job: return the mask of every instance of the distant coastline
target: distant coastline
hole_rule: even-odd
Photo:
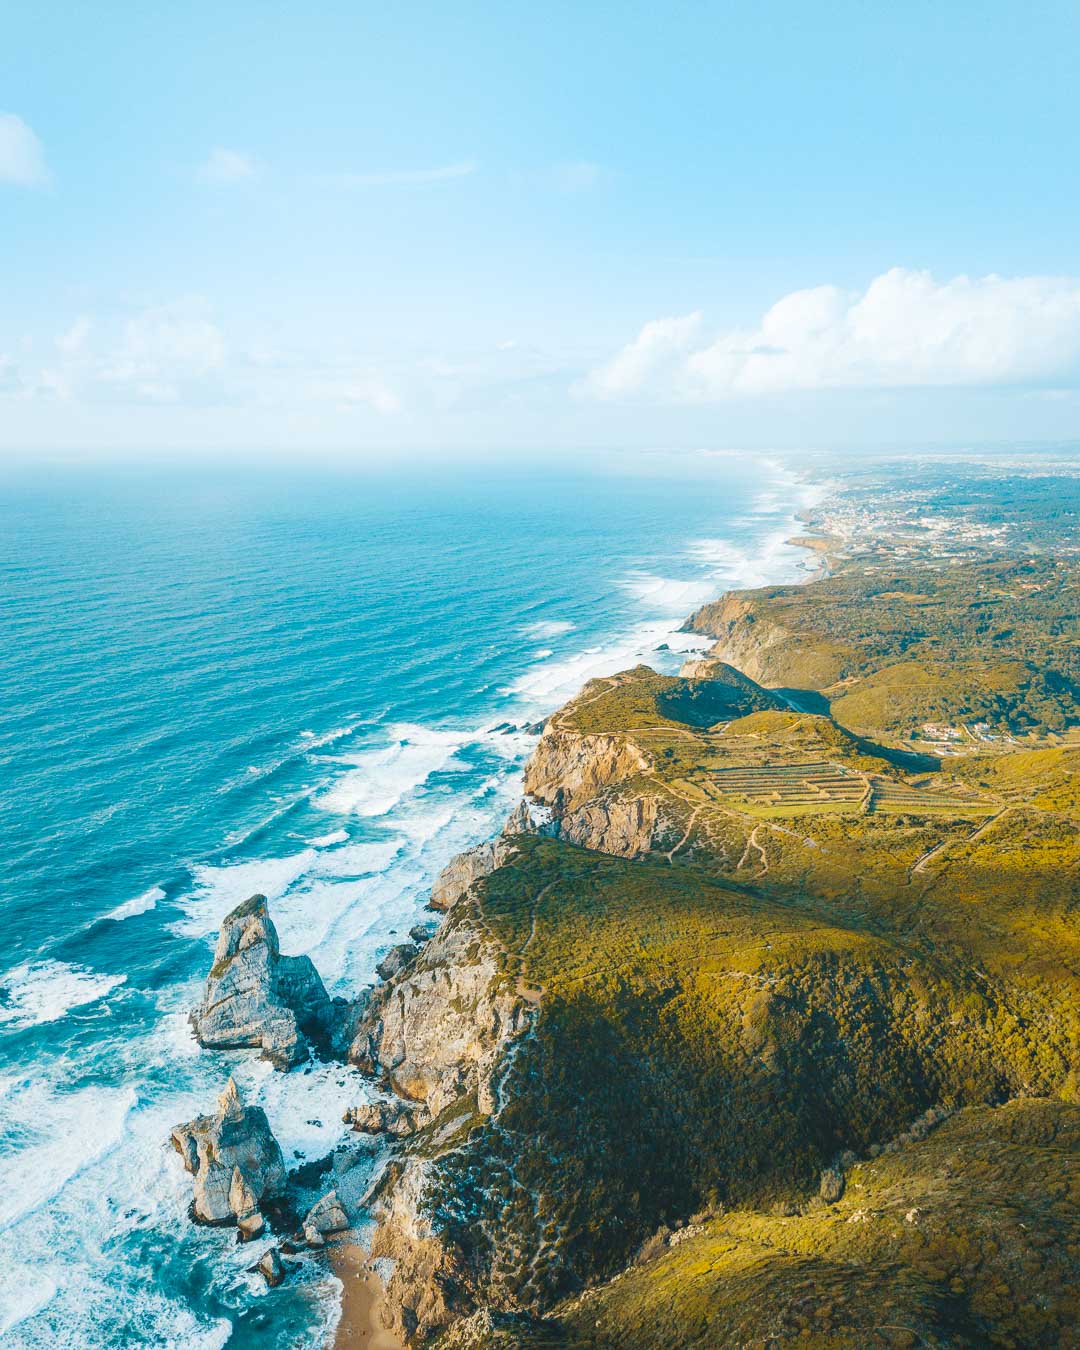
[[[405,1342],[392,1327],[393,1315],[387,1308],[387,1293],[378,1271],[385,1261],[371,1258],[364,1248],[362,1237],[352,1233],[327,1250],[326,1259],[342,1285],[340,1316],[328,1343],[335,1350],[404,1350]],[[843,541],[838,535],[799,534],[782,539],[785,546],[808,551],[817,563],[798,578],[783,577],[779,568],[774,584],[809,585],[828,576],[835,563],[831,552],[842,547]],[[810,523],[816,516],[804,504],[808,487],[815,481],[808,474],[791,478],[789,485],[796,490],[790,517],[792,522]],[[825,488],[811,488],[818,506],[827,499]],[[691,616],[687,616],[682,631],[690,631]],[[448,868],[453,869],[455,860],[448,859]],[[497,844],[498,834],[490,841]]]
[[[760,1225],[753,1175],[731,1177],[731,1159],[776,1128],[751,1087],[726,1103],[748,1123],[730,1138],[719,1121],[717,1181],[731,1188],[659,1231],[612,1280],[612,1253],[599,1240],[535,1233],[528,1212],[502,1208],[526,1168],[547,1212],[581,1211],[572,1176],[581,1151],[619,1193],[627,1115],[590,1107],[592,1080],[566,1095],[562,1080],[586,1031],[565,1000],[591,968],[601,1028],[618,1026],[644,1061],[681,1052],[611,1000],[611,969],[628,907],[640,906],[628,947],[637,1000],[658,996],[670,977],[659,952],[687,922],[680,962],[711,969],[710,940],[702,947],[693,924],[767,922],[783,933],[760,946],[763,990],[783,980],[786,1008],[836,999],[863,1041],[845,970],[872,993],[873,1057],[884,1056],[858,1114],[830,1096],[838,1069],[798,1073],[805,1092],[820,1095],[834,1154],[814,1138],[814,1112],[799,1125],[822,1170],[812,1184],[785,1134],[757,1166],[787,1178],[786,1214],[824,1225],[839,1244],[866,1215],[847,1194],[879,1185],[877,1159],[899,1153],[915,1172],[941,1148],[990,1148],[999,1131],[1024,1130],[1042,1112],[1073,1129],[1066,1043],[1079,1001],[1029,989],[1006,952],[995,965],[979,925],[1001,899],[1011,813],[1023,809],[1007,771],[995,788],[996,765],[1016,752],[1066,794],[1079,746],[1076,703],[1016,684],[1014,733],[970,738],[969,765],[911,751],[909,724],[950,697],[971,701],[971,687],[937,675],[942,634],[958,626],[975,670],[983,631],[967,619],[990,574],[1010,615],[1028,613],[1016,600],[1062,585],[1053,561],[1001,551],[998,527],[942,519],[911,532],[909,501],[892,515],[882,499],[848,492],[806,520],[819,532],[790,539],[822,561],[803,585],[732,591],[702,606],[686,624],[714,641],[676,680],[640,666],[591,683],[550,719],[524,774],[525,801],[497,837],[456,858],[439,878],[437,908],[446,913],[430,942],[375,992],[362,1032],[365,1055],[415,1117],[370,1196],[377,1224],[372,1253],[391,1275],[380,1297],[388,1323],[411,1345],[456,1322],[454,1347],[484,1347],[501,1327],[517,1346],[546,1345],[537,1315],[553,1303],[540,1285],[504,1302],[499,1243],[534,1251],[533,1259],[595,1261],[587,1292],[557,1300],[558,1343],[577,1347],[576,1332],[629,1316],[654,1287],[653,1263],[679,1266],[673,1250],[732,1252],[741,1241],[725,1217],[729,1204]],[[974,1041],[958,1060],[918,1034],[906,993],[913,961],[952,1037]],[[725,1012],[714,1034],[738,1038],[756,1004],[710,983]],[[857,1338],[874,1304],[833,1294],[826,1312]],[[371,1318],[370,1295],[341,1319],[336,1350],[354,1350]],[[981,1010],[1024,1006],[1032,1031],[1008,1042]],[[922,659],[927,673],[875,691],[894,667],[878,648],[898,630],[903,672]],[[897,616],[912,606],[942,631],[905,647]],[[667,1177],[655,1138],[639,1162],[677,1194],[688,1176]],[[1057,808],[1034,806],[1028,829],[1061,838]],[[921,1068],[887,1065],[893,1022]],[[664,1298],[662,1343],[679,1345],[680,1301]],[[906,583],[879,593],[872,579],[882,564],[910,570]],[[561,1139],[566,1176],[532,1170],[554,1145]],[[938,940],[975,946],[946,969],[937,964]],[[912,938],[908,902],[942,931]],[[982,898],[953,914],[955,879]],[[592,1185],[584,1214],[607,1213],[607,1192]],[[1068,1303],[1047,1293],[1048,1325],[1062,1325]],[[594,1122],[560,1135],[560,1109]],[[1029,1055],[1045,1057],[1032,1107]],[[937,889],[941,858],[954,850],[947,891]],[[613,1129],[610,1153],[596,1154],[595,1130]],[[989,857],[964,870],[965,851],[977,846]],[[806,921],[824,904],[827,924],[805,931]],[[708,1092],[696,1109],[711,1121],[716,1101]],[[821,969],[802,950],[824,941]],[[736,938],[725,963],[746,959]],[[1009,939],[1023,950],[1031,935],[1019,929]],[[990,1258],[986,1280],[1007,1278]],[[769,1034],[784,1044],[784,1020]],[[924,587],[939,599],[924,610]],[[896,1261],[914,1260],[901,1242]]]

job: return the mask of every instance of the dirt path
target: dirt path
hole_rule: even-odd
[[[586,700],[573,700],[553,715],[552,721],[558,730],[565,730],[567,721],[573,713],[585,707],[589,706],[617,686],[618,680],[613,677],[604,677],[603,682],[606,687],[598,691]]]
[[[942,841],[923,854],[913,865],[909,871],[909,880],[913,876],[924,872],[929,863],[942,855],[953,846],[959,843],[970,844],[974,842],[1009,812],[1015,809],[1015,804],[1008,804],[979,825],[968,835],[960,839],[953,837]]]
[[[698,814],[703,809],[703,805],[699,805],[693,809],[690,816],[684,833],[682,837],[674,847],[665,855],[670,865],[673,862],[674,855],[687,843]]]
[[[479,898],[473,893],[471,900],[473,911],[487,936],[510,958],[518,963],[519,967],[515,985],[515,993],[533,1008],[539,1008],[544,994],[548,991],[544,985],[529,983],[524,974],[525,954],[535,938],[540,904],[557,883],[551,882],[537,893],[532,902],[532,913],[529,935],[518,952],[513,952],[493,929],[483,911]]]
[[[763,869],[757,875],[755,879],[765,876],[769,870],[768,859],[764,848],[757,840],[757,835],[761,825],[754,827],[747,841],[743,854],[738,863],[735,870],[741,870],[748,862],[751,849],[755,849],[759,854]]]

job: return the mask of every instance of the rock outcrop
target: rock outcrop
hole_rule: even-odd
[[[427,1111],[396,1098],[383,1102],[367,1103],[348,1109],[343,1118],[345,1124],[349,1125],[357,1132],[375,1135],[385,1134],[395,1138],[403,1138],[413,1133],[427,1119]]]
[[[419,949],[417,945],[410,943],[395,945],[377,964],[376,972],[381,980],[389,980],[401,972],[413,959],[417,954]]]
[[[485,842],[455,856],[447,866],[440,872],[433,885],[429,904],[430,908],[440,911],[447,911],[463,896],[476,881],[488,875],[505,861],[512,851],[512,847],[503,837]]]
[[[268,1286],[272,1288],[278,1287],[286,1278],[289,1264],[282,1260],[279,1249],[275,1246],[268,1249],[253,1269],[263,1275]]]
[[[312,1234],[317,1234],[320,1238],[347,1230],[350,1226],[350,1219],[336,1192],[332,1190],[322,1197],[309,1211],[303,1222],[303,1230],[308,1242],[312,1245]]]
[[[257,1047],[278,1069],[287,1069],[309,1057],[309,1041],[326,1045],[333,1038],[336,1018],[344,1011],[332,1003],[310,957],[282,955],[265,896],[254,895],[231,912],[222,924],[202,1002],[191,1017],[199,1044],[209,1048]]]
[[[651,796],[634,796],[626,798],[611,795],[583,805],[563,817],[559,823],[559,837],[580,847],[627,858],[643,857],[652,849],[658,814],[656,798]]]
[[[384,1077],[392,1089],[409,1102],[422,1103],[433,1116],[465,1093],[475,1092],[481,1112],[492,1110],[491,1073],[504,1046],[522,1031],[529,1017],[529,1007],[500,976],[501,949],[471,917],[459,910],[449,917],[431,942],[394,980],[376,988],[369,1001],[348,1054],[349,1060],[368,1073]]]
[[[550,721],[525,769],[524,784],[526,794],[539,803],[552,809],[556,817],[560,818],[596,797],[603,789],[648,771],[650,764],[644,753],[624,736],[611,734],[579,733]]]
[[[219,1098],[217,1112],[180,1125],[172,1131],[171,1142],[180,1155],[186,1170],[194,1176],[192,1216],[198,1222],[214,1225],[237,1224],[245,1238],[256,1236],[264,1228],[260,1207],[264,1200],[280,1195],[286,1187],[286,1172],[281,1151],[272,1133],[264,1111],[260,1107],[243,1105],[232,1077]]]

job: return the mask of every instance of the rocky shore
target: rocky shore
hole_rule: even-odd
[[[252,1047],[285,1072],[313,1054],[344,1059],[370,1076],[377,1096],[348,1110],[343,1124],[385,1150],[373,1182],[349,1143],[335,1153],[302,1211],[263,1112],[242,1106],[231,1082],[214,1114],[176,1128],[172,1141],[194,1179],[193,1218],[258,1237],[269,1223],[283,1237],[263,1255],[267,1279],[287,1278],[287,1258],[331,1247],[350,1294],[336,1345],[438,1343],[470,1350],[502,1346],[640,1347],[641,1320],[665,1270],[697,1251],[708,1275],[714,1336],[704,1338],[698,1303],[676,1289],[663,1345],[783,1342],[814,1323],[788,1318],[788,1307],[817,1300],[830,1345],[874,1344],[873,1308],[884,1271],[901,1269],[905,1316],[926,1344],[1018,1343],[992,1289],[1020,1290],[1019,1271],[1037,1269],[1045,1334],[1071,1318],[1065,1268],[1029,1227],[1004,1218],[1013,1246],[982,1244],[979,1214],[989,1205],[1019,1214],[1029,1198],[1010,1194],[1010,1149],[1026,1127],[1073,1140],[1075,1121],[1067,1112],[1080,1005],[1074,978],[1015,916],[1035,905],[1057,935],[1076,890],[1058,882],[1078,866],[1070,750],[1019,766],[1043,786],[987,768],[910,771],[899,741],[853,734],[831,713],[867,669],[899,659],[909,645],[883,628],[860,667],[847,634],[872,629],[883,607],[874,582],[827,540],[818,547],[843,569],[806,587],[729,594],[687,620],[715,644],[674,678],[640,667],[590,684],[546,724],[524,774],[525,796],[499,836],[456,857],[437,878],[429,903],[440,918],[385,954],[378,983],[351,1002],[330,1000],[311,962],[282,955],[264,897],[253,896],[225,919],[194,1029],[207,1047]],[[873,1236],[847,1296],[828,1269],[739,1267],[739,1253],[783,1249],[782,1225],[794,1224],[806,1251],[845,1250],[833,1218],[843,1208]],[[953,1168],[929,1201],[922,1166],[938,1166],[937,1125],[948,1121]],[[376,1223],[367,1258],[356,1257],[348,1234],[361,1216]],[[1048,1162],[1058,1187],[1076,1172],[1075,1150]],[[1026,867],[1018,865],[1008,815],[1022,819]],[[917,593],[921,574],[890,582],[889,596]],[[1052,1242],[1077,1240],[1077,1225],[1057,1216]],[[954,620],[938,605],[939,638],[927,626],[922,642],[942,641]],[[838,600],[846,606],[845,647],[830,628]],[[372,1260],[385,1262],[375,1328]],[[912,1195],[898,1229],[878,1219]],[[1039,1112],[1001,1115],[1008,1103],[1033,1100]],[[952,849],[947,875],[926,863]],[[975,1156],[994,1157],[992,1186]]]

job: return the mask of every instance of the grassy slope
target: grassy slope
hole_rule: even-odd
[[[759,711],[711,729],[658,724],[652,705],[658,676],[635,670],[599,699],[582,699],[584,713],[591,717],[606,706],[623,734],[647,754],[654,767],[648,774],[613,787],[613,796],[660,795],[665,823],[656,848],[720,880],[733,882],[838,921],[890,932],[916,923],[928,942],[991,975],[1018,966],[1072,982],[1080,968],[1080,938],[1075,921],[1076,879],[1080,865],[1080,749],[1051,749],[950,760],[940,772],[906,773],[892,752],[854,737],[825,717],[782,711]],[[752,799],[723,787],[731,770],[828,762],[870,789],[869,803],[854,796],[795,806]],[[577,727],[582,714],[571,704],[566,724]]]
[[[707,1346],[801,1339],[816,1344],[1066,1344],[1077,1311],[1063,1299],[1080,1253],[1076,1199],[1080,1040],[1080,931],[1075,923],[1080,851],[1080,751],[1060,747],[921,766],[817,716],[761,707],[743,681],[727,681],[715,695],[640,668],[612,682],[597,682],[559,716],[562,729],[624,735],[646,753],[652,769],[606,790],[611,797],[655,796],[664,804],[653,857],[635,863],[533,838],[477,889],[476,910],[505,950],[504,973],[543,990],[536,1032],[511,1055],[500,1118],[458,1122],[434,1201],[480,1303],[537,1310],[618,1269],[648,1234],[704,1208],[739,1208],[578,1304],[563,1302],[557,1329],[508,1330],[463,1345]],[[1054,660],[1069,663],[1072,619],[1051,614],[1068,590],[1051,565],[1030,564],[920,580],[922,591],[866,587],[846,573],[839,599],[825,588],[765,594],[789,627],[805,609],[815,627],[806,651],[844,636],[850,670],[929,651],[951,634],[967,650],[1032,643],[1032,624],[1043,624]],[[936,1102],[966,1110],[923,1143],[856,1169],[838,1209],[813,1201],[819,1173],[845,1148],[864,1156]],[[746,776],[823,762],[866,793],[819,791],[797,804],[746,795]],[[1034,585],[1054,593],[1017,618]],[[901,1205],[929,1213],[910,1224],[896,1217]],[[867,626],[873,610],[885,615],[880,633]]]
[[[792,1217],[738,1210],[706,1223],[704,1231],[661,1251],[653,1262],[558,1310],[564,1344],[587,1350],[637,1350],[645,1327],[654,1344],[693,1347],[795,1343],[822,1346],[1066,1346],[1079,1344],[1080,1301],[1075,1278],[1080,1239],[1076,1218],[1080,1195],[1080,1108],[1039,1100],[965,1111],[920,1141],[850,1170],[843,1199],[833,1207],[815,1201]]]
[[[508,951],[507,978],[521,973],[545,992],[536,1032],[514,1059],[499,1123],[477,1122],[471,1137],[445,1165],[441,1218],[469,1255],[485,1301],[537,1308],[620,1265],[652,1230],[709,1204],[760,1204],[812,1194],[820,1170],[843,1148],[862,1152],[886,1140],[933,1103],[957,1105],[1065,1089],[1078,1028],[1075,999],[1053,1015],[1024,981],[978,981],[955,959],[896,933],[888,937],[712,883],[690,868],[601,857],[548,840],[522,839],[520,855],[481,887],[481,914]]]
[[[647,666],[640,666],[610,679],[591,681],[567,709],[564,721],[582,734],[619,732],[644,727],[680,732],[689,727],[702,728],[777,706],[777,698],[729,667],[717,663],[718,675],[707,679],[688,679],[660,675]]]
[[[924,721],[987,720],[992,723],[1061,731],[1075,715],[1080,666],[1080,583],[1075,565],[1045,557],[934,568],[848,568],[810,588],[775,587],[742,594],[749,606],[748,622],[765,632],[785,635],[768,649],[769,685],[826,691],[837,701],[837,717],[853,729],[881,733]],[[725,637],[720,602],[703,607],[691,620],[696,630]]]

